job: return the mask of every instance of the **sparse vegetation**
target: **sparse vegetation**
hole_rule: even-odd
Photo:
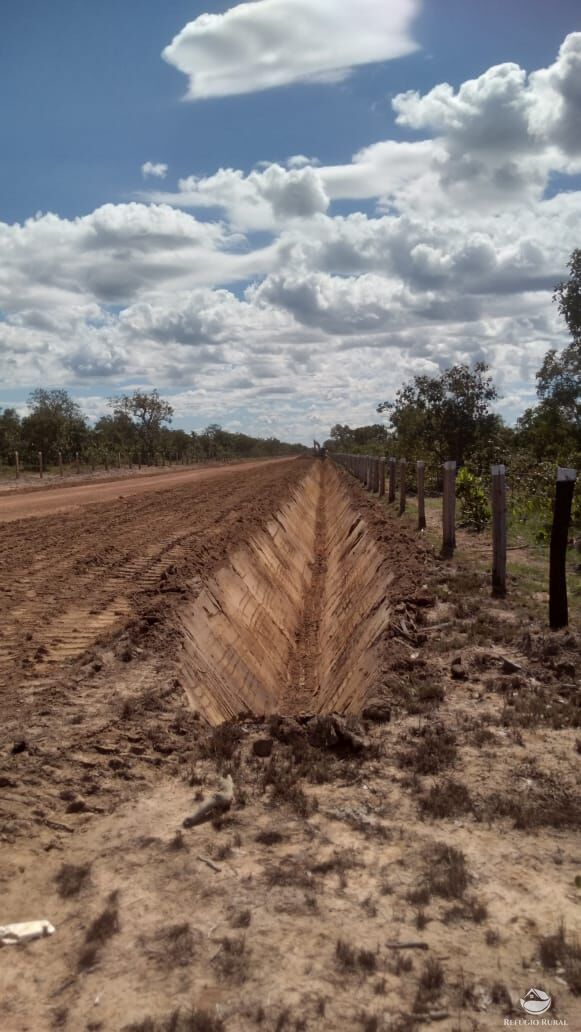
[[[223,979],[236,984],[242,984],[248,978],[250,961],[250,954],[244,935],[237,938],[224,937],[221,941],[220,947],[212,962]]]
[[[225,1032],[225,1026],[222,1019],[204,1010],[185,1010],[178,1008],[165,1018],[155,1018],[148,1017],[140,1021],[126,1025],[122,1028],[122,1032]]]
[[[581,945],[578,939],[568,935],[563,923],[555,933],[542,937],[539,943],[539,958],[543,968],[554,970],[562,966],[564,972],[564,977],[572,993],[576,995],[581,995]]]
[[[430,894],[440,896],[447,899],[455,899],[463,897],[469,882],[469,878],[464,855],[461,851],[444,843],[434,843],[425,851],[424,858],[425,867],[423,876],[425,885]]]
[[[377,969],[377,954],[373,951],[361,948],[357,949],[342,939],[338,939],[336,944],[335,953],[335,958],[337,966],[342,970],[356,972],[358,971],[366,975],[373,974]]]
[[[271,788],[270,799],[272,804],[286,804],[300,817],[306,819],[316,811],[317,805],[316,799],[307,795],[301,785],[297,781],[297,777],[292,765],[272,758],[266,768],[263,775],[263,790]]]
[[[455,763],[457,756],[456,734],[444,727],[427,724],[418,734],[417,738],[404,750],[399,754],[398,761],[401,767],[410,769],[419,776],[437,774]]]
[[[61,898],[66,899],[76,896],[86,885],[90,879],[91,863],[86,863],[81,865],[67,864],[62,865],[57,874],[55,880],[57,885],[57,889]]]
[[[471,811],[473,807],[472,799],[469,791],[463,783],[447,778],[432,785],[427,794],[420,799],[420,806],[421,812],[431,817],[440,819],[458,816]]]
[[[106,906],[99,916],[92,921],[87,930],[85,937],[85,943],[78,960],[79,970],[84,970],[93,966],[97,961],[101,950],[110,938],[120,931],[118,904],[118,891],[114,890],[108,897]]]

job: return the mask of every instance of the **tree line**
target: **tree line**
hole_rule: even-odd
[[[461,471],[458,478],[460,497],[465,496],[467,509],[473,508],[475,524],[483,524],[487,516],[485,483],[491,464],[502,463],[507,466],[512,486],[512,500],[523,510],[547,512],[556,465],[581,468],[581,249],[573,252],[568,264],[569,278],[555,287],[554,299],[571,335],[571,340],[561,352],[549,350],[536,374],[537,403],[524,411],[512,428],[492,408],[499,395],[488,365],[479,361],[472,367],[459,363],[434,376],[416,375],[397,391],[394,400],[379,402],[377,411],[388,416],[387,422],[356,428],[340,424],[333,426],[325,446],[331,451],[406,457],[411,476],[415,460],[422,459],[427,463],[428,480],[432,487],[440,487],[442,462],[454,459]],[[581,520],[581,505],[578,490],[574,518]]]
[[[202,431],[187,431],[170,427],[175,412],[170,403],[161,397],[156,389],[149,392],[138,391],[110,399],[108,403],[112,413],[102,416],[92,427],[76,401],[63,389],[36,388],[28,398],[28,414],[21,417],[13,407],[0,410],[0,464],[14,467],[16,451],[23,466],[38,464],[38,452],[42,452],[44,465],[57,465],[60,456],[66,465],[78,461],[95,466],[116,462],[119,455],[126,462],[150,465],[170,461],[187,462],[286,455],[306,451],[304,445],[283,443],[275,437],[259,438],[243,433],[226,431],[217,423],[212,423]]]

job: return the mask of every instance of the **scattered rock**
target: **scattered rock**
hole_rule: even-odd
[[[367,740],[363,737],[361,725],[357,721],[351,720],[348,725],[346,719],[336,714],[331,714],[318,717],[309,727],[309,737],[312,744],[322,748],[337,749],[342,748],[354,752],[364,751],[368,746]]]
[[[291,717],[275,715],[269,719],[269,729],[272,736],[277,740],[285,744],[288,744],[305,738],[305,731],[298,721]]]
[[[231,775],[227,775],[222,781],[222,785],[221,790],[217,792],[209,799],[202,803],[192,815],[184,820],[182,826],[185,828],[190,828],[209,821],[228,811],[231,807],[233,799],[234,788]]]
[[[261,738],[254,741],[252,749],[254,755],[263,758],[270,757],[273,747],[273,738]]]
[[[13,779],[6,776],[0,776],[0,788],[12,788],[17,787],[17,782]]]
[[[390,721],[391,717],[391,710],[390,706],[384,703],[371,703],[363,709],[362,715],[364,719],[379,723],[386,723]]]
[[[503,656],[501,668],[501,673],[506,674],[511,674],[518,673],[522,671],[522,667],[518,664],[511,660]]]
[[[558,678],[569,678],[574,679],[576,675],[576,668],[574,663],[569,661],[561,661],[556,666],[555,671]]]
[[[22,739],[14,743],[11,750],[11,754],[14,755],[20,754],[28,749],[28,744],[26,740]]]
[[[69,804],[66,808],[66,813],[85,813],[88,809],[86,802],[82,798],[78,798],[69,803]]]
[[[465,668],[462,658],[458,656],[453,659],[451,664],[450,671],[452,678],[456,680],[468,680],[468,674]]]

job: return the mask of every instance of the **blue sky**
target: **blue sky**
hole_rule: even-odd
[[[1,130],[0,201],[4,273],[0,277],[0,404],[21,403],[38,383],[66,386],[96,416],[109,395],[133,385],[151,383],[176,400],[177,424],[196,427],[210,421],[306,440],[338,420],[359,423],[375,420],[375,406],[414,371],[436,371],[452,361],[487,358],[498,376],[508,419],[530,402],[535,371],[546,348],[565,343],[550,303],[548,285],[562,276],[578,219],[581,143],[574,145],[574,127],[581,127],[581,19],[577,2],[536,0],[478,5],[452,0],[366,0],[366,15],[345,15],[345,0],[311,0],[312,26],[303,0],[261,0],[241,14],[222,3],[153,2],[4,0],[0,61]],[[303,19],[320,68],[301,69],[301,41],[289,51],[288,26]],[[263,88],[264,39],[279,66],[290,66],[285,84]],[[145,161],[168,167],[164,177],[141,173]],[[365,21],[386,44],[378,61]],[[224,15],[204,34],[200,16]],[[487,70],[507,63],[514,69],[486,76]],[[495,134],[506,121],[501,155]],[[341,53],[341,67],[332,70],[333,53]],[[330,80],[304,82],[303,72]],[[161,52],[178,36],[168,59]],[[441,83],[452,87],[442,102]]]

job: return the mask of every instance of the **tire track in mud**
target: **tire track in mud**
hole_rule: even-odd
[[[288,484],[298,477],[296,464],[286,462],[248,470],[237,469],[228,476],[210,482],[185,484],[68,513],[0,525],[0,693],[13,690],[23,679],[55,674],[61,664],[81,657],[94,643],[111,638],[136,616],[167,572],[174,568],[188,572],[218,557],[218,543],[227,531],[230,544],[243,534],[246,519],[262,512],[269,514]]]

